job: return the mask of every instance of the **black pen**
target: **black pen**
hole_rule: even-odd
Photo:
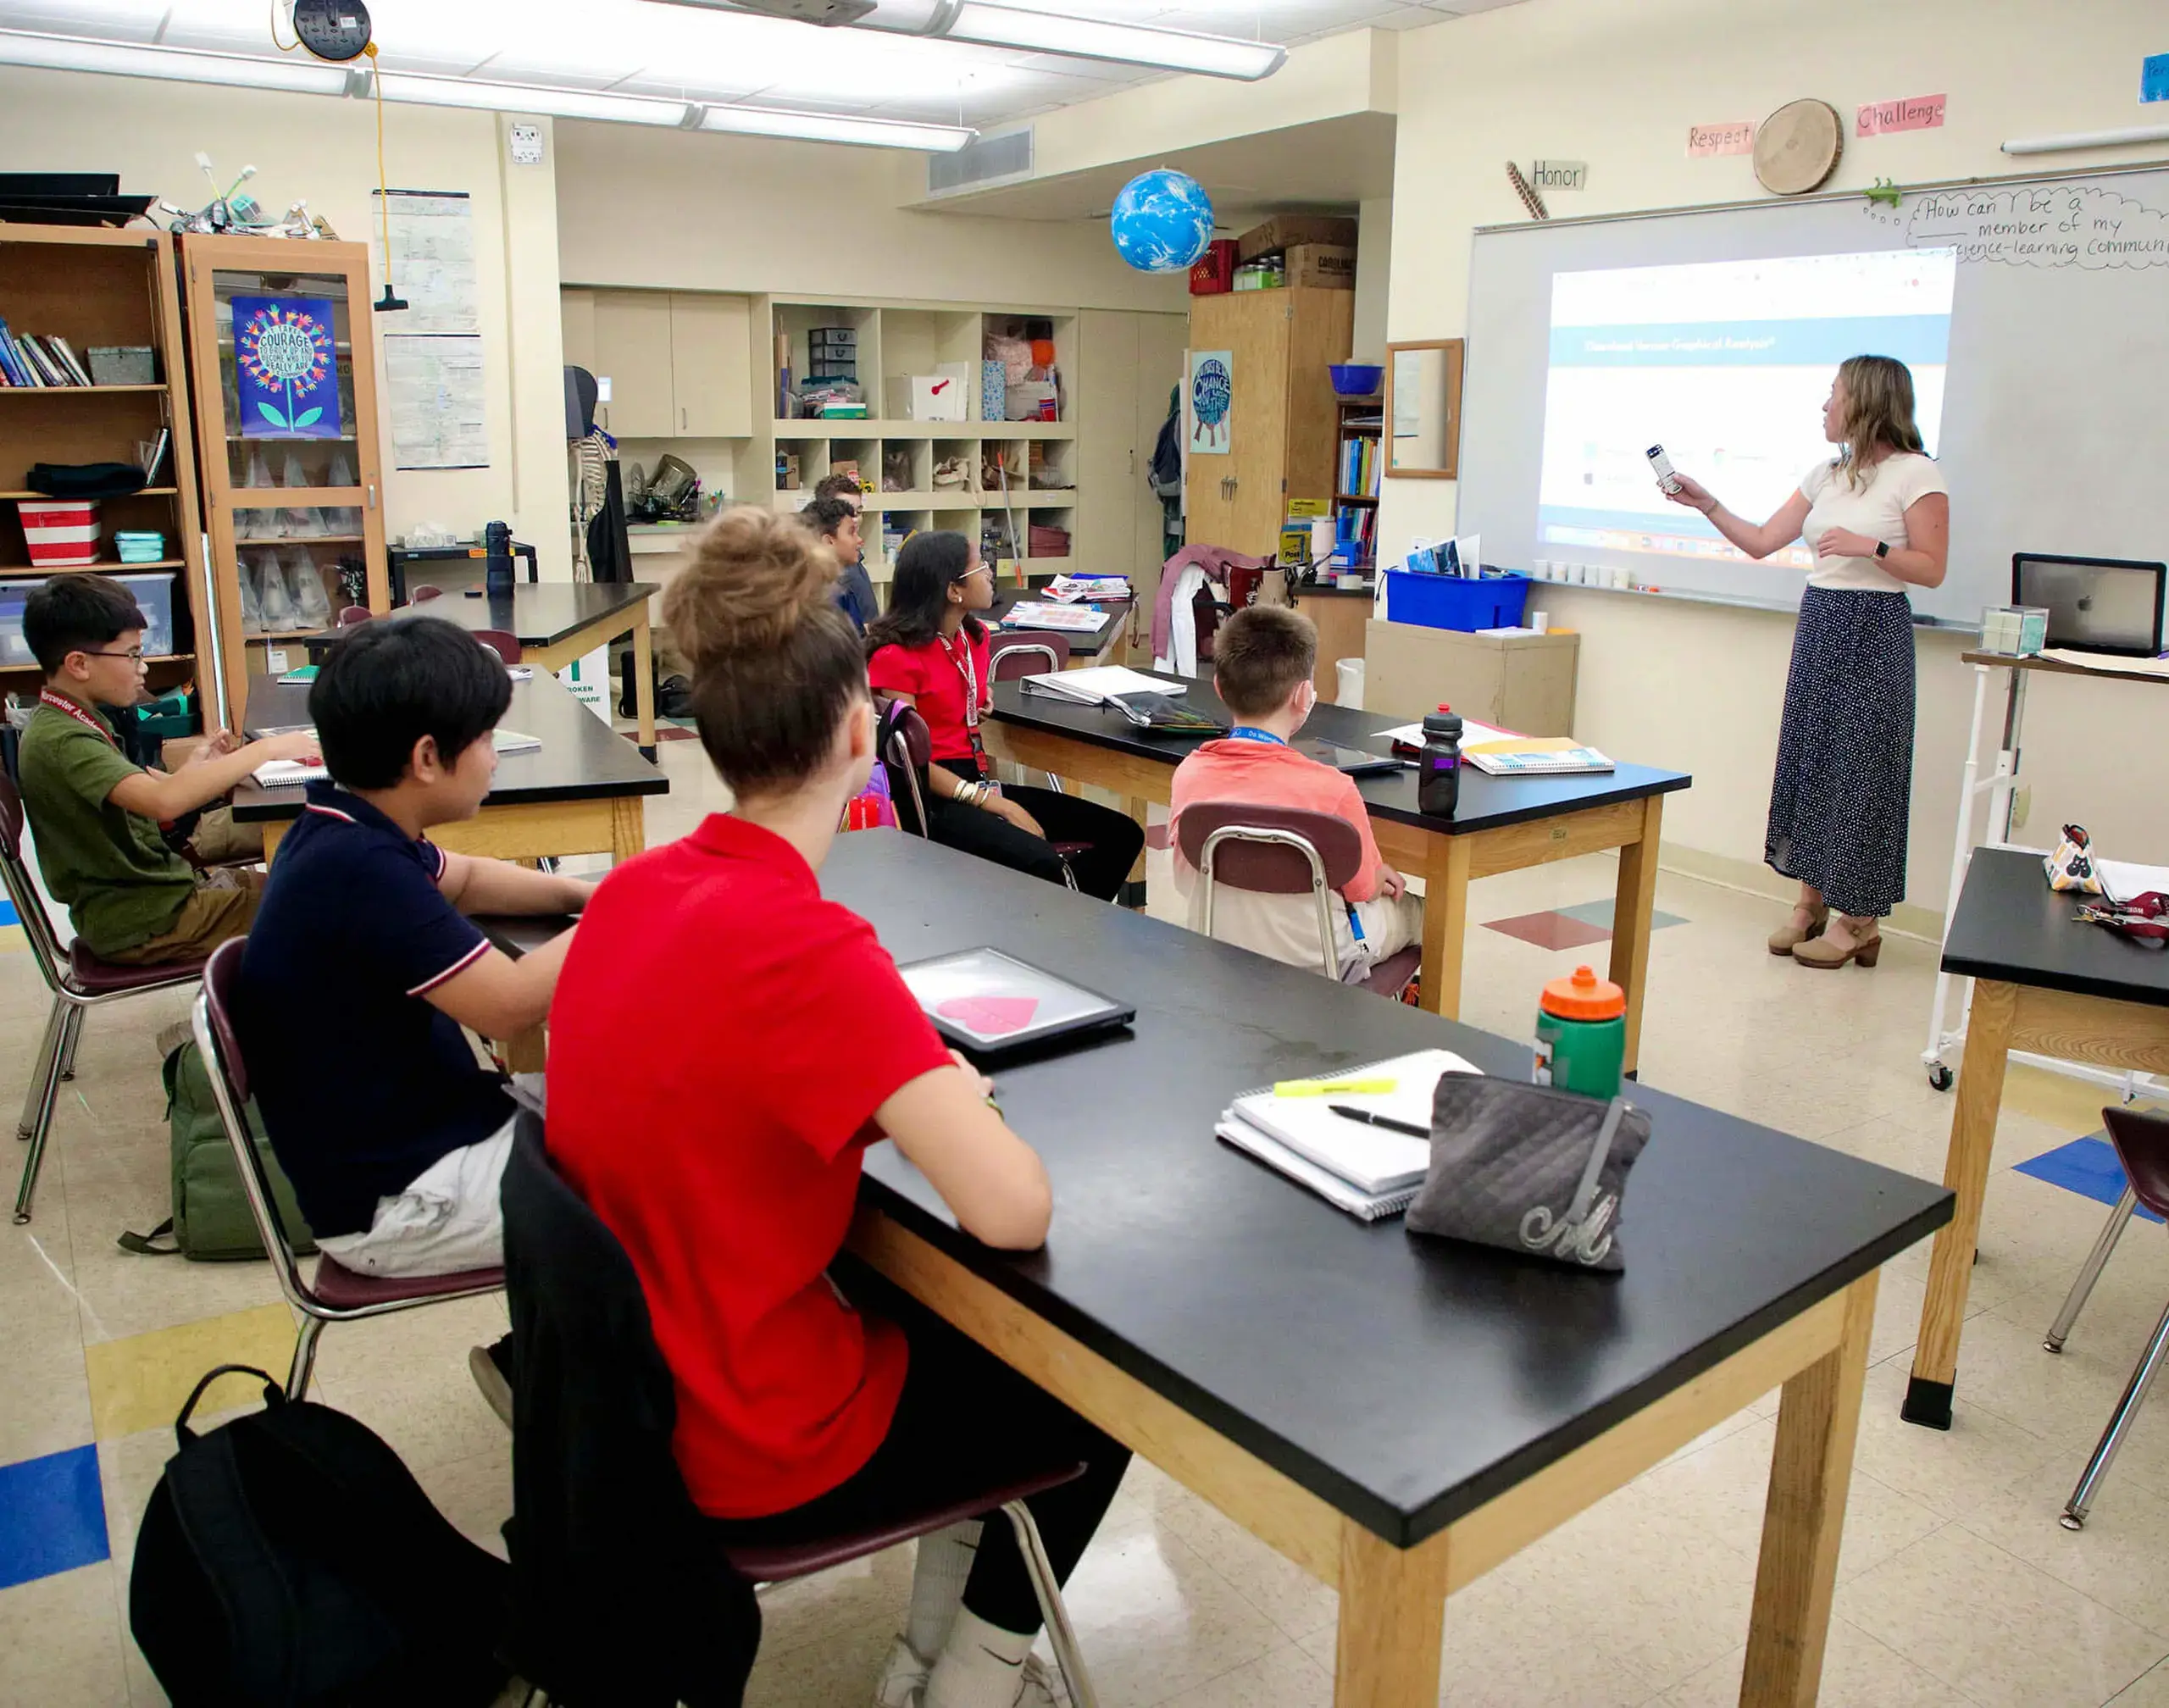
[[[1329,1104],[1330,1112],[1342,1117],[1366,1124],[1417,1137],[1429,1138],[1430,1128],[1367,1112],[1343,1104]]]

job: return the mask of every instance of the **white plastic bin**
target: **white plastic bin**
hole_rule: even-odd
[[[142,644],[146,657],[157,657],[170,654],[174,649],[173,586],[175,571],[121,574],[110,578],[127,587],[145,614],[146,624]],[[46,578],[0,580],[0,666],[26,666],[36,663],[23,635],[23,615],[30,596],[44,583]]]

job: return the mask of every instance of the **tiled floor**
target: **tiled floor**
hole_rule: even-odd
[[[1899,1258],[1883,1278],[1822,1700],[1830,1704],[2169,1708],[2169,1400],[2142,1417],[2083,1535],[2061,1530],[2055,1517],[2169,1293],[2169,1245],[2151,1225],[2131,1229],[2061,1358],[2044,1355],[2039,1339],[2105,1214],[2095,1200],[2015,1168],[2098,1128],[2099,1094],[2075,1083],[2015,1069],[2009,1081],[1963,1355],[1956,1428],[1944,1436],[1897,1419],[1926,1273],[1925,1246]],[[35,1223],[0,1238],[0,1703],[49,1708],[164,1701],[126,1633],[126,1567],[143,1505],[172,1446],[172,1413],[197,1373],[228,1357],[282,1370],[291,1332],[265,1266],[130,1257],[113,1239],[165,1213],[166,1142],[153,1037],[185,1011],[180,999],[151,999],[92,1017],[59,1112]],[[1447,1613],[1446,1698],[1461,1708],[1700,1708],[1736,1699],[1776,1400],[1772,1394],[1455,1599]],[[1858,1155],[1938,1178],[1952,1102],[1928,1089],[1917,1061],[1933,969],[1928,946],[1894,938],[1876,971],[1815,974],[1762,951],[1778,910],[1755,898],[1664,875],[1659,903],[1683,922],[1655,935],[1642,1062],[1647,1081]],[[1070,1601],[1108,1708],[1313,1708],[1329,1700],[1334,1596],[1142,1463],[1073,1583]],[[511,1500],[507,1438],[468,1380],[464,1350],[502,1330],[503,1304],[490,1298],[330,1330],[319,1358],[319,1395],[380,1430],[459,1526],[493,1546]],[[905,1600],[907,1551],[775,1593],[752,1700],[768,1708],[858,1708]],[[1467,937],[1466,1018],[1509,1036],[1527,1034],[1539,986],[1589,955],[1480,929]],[[1590,859],[1478,884],[1471,901],[1479,922],[1573,909],[1600,929],[1615,868]],[[0,1107],[19,1095],[43,1015],[34,971],[20,951],[0,953]],[[663,748],[674,791],[648,808],[651,841],[676,835],[724,799],[693,741]],[[213,1403],[248,1404],[245,1383]]]

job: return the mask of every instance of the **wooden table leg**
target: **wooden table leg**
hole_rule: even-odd
[[[1874,1312],[1878,1272],[1872,1272],[1846,1289],[1843,1330],[1838,1347],[1783,1384],[1740,1697],[1743,1708],[1809,1708],[1817,1699]]]
[[[643,796],[615,797],[612,801],[612,819],[611,851],[614,861],[621,862],[645,851],[645,805]]]
[[[635,692],[638,744],[649,759],[656,757],[657,740],[655,722],[652,632],[646,604],[643,603],[633,629],[633,662],[635,678]]]
[[[2015,1015],[2018,990],[2010,983],[1976,980],[1958,1083],[1944,1183],[1957,1197],[1953,1218],[1934,1237],[1915,1360],[1901,1415],[1907,1422],[1945,1430],[1950,1428],[1956,1363]]]
[[[1640,840],[1620,847],[1609,976],[1625,993],[1623,1070],[1631,1074],[1636,1071],[1646,984],[1661,829],[1662,796],[1650,796],[1645,801]]]
[[[280,820],[263,821],[263,857],[267,868],[275,857],[276,851],[289,826],[288,821]]]
[[[1459,1018],[1473,846],[1464,836],[1431,836],[1426,866],[1420,998],[1423,1009],[1451,1019]]]
[[[1340,1554],[1340,1599],[1334,1703],[1336,1708],[1434,1708],[1439,1700],[1442,1640],[1448,1572],[1448,1539],[1444,1532],[1412,1550],[1399,1549],[1350,1519],[1344,1518]]]

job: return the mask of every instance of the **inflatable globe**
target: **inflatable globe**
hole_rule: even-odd
[[[1205,252],[1212,235],[1214,217],[1209,197],[1201,185],[1184,173],[1157,169],[1139,175],[1125,186],[1115,199],[1110,218],[1113,243],[1123,260],[1135,269],[1157,274],[1186,271]]]

